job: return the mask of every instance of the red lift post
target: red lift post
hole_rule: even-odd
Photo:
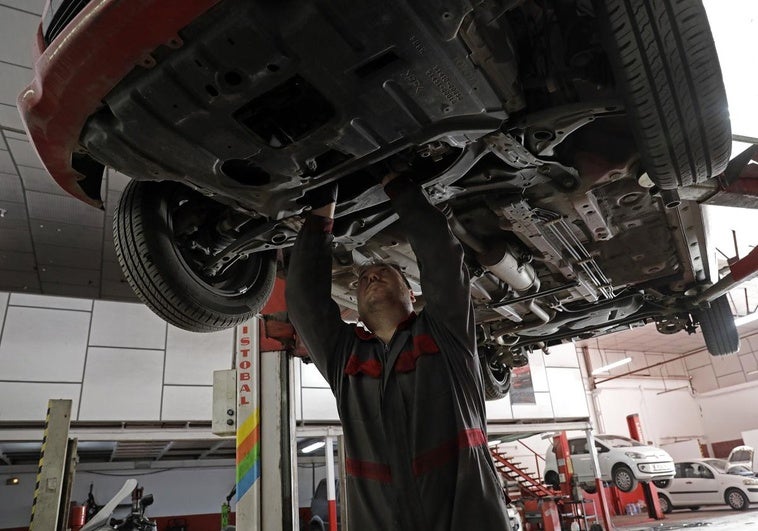
[[[646,482],[641,484],[649,517],[657,520],[661,520],[665,518],[660,506],[656,486],[651,482]],[[629,431],[631,438],[646,445],[643,435],[640,419],[638,414],[629,414],[626,418]]]

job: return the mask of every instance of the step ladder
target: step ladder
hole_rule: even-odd
[[[520,462],[514,461],[505,454],[500,452],[495,447],[490,449],[496,468],[506,481],[508,494],[511,499],[526,498],[555,497],[561,495],[560,491],[556,491],[546,484],[532,472],[521,466]],[[510,487],[516,486],[515,490]]]

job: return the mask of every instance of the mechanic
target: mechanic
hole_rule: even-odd
[[[391,174],[383,178],[384,189],[399,217],[399,223],[418,259],[425,307],[417,316],[412,309],[415,298],[404,276],[391,264],[374,264],[361,269],[357,290],[359,317],[366,328],[342,321],[338,305],[331,298],[331,236],[337,188],[321,187],[307,200],[312,206],[291,253],[286,292],[289,316],[315,364],[327,381],[336,397],[346,448],[348,518],[352,530],[456,531],[472,526],[481,531],[510,530],[504,496],[487,444],[483,384],[476,349],[474,317],[469,295],[469,280],[461,246],[449,230],[445,216],[427,201],[423,191],[408,176]]]

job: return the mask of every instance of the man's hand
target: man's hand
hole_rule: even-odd
[[[338,185],[335,181],[310,190],[303,195],[303,198],[299,201],[311,207],[311,214],[319,216],[333,218],[334,216],[338,191]]]

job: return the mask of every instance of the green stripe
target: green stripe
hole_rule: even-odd
[[[256,443],[251,450],[237,465],[237,474],[236,476],[238,483],[244,475],[260,460],[260,443]]]

